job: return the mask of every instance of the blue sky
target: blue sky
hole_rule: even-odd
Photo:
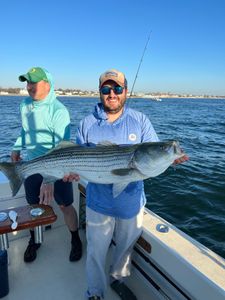
[[[135,86],[134,91],[139,92],[166,92],[217,95],[225,95],[225,0],[128,0],[116,0],[112,1],[96,0],[73,0],[53,1],[49,0],[27,1],[8,0],[1,2],[0,35],[1,40],[0,55],[0,87],[24,87],[22,83],[18,82],[18,75],[26,72],[30,67],[37,66],[45,67],[54,76],[56,88],[77,88],[97,91],[99,75],[109,68],[116,68],[124,72],[127,78],[130,89],[134,80],[139,62],[150,31],[151,35],[147,50],[144,57]]]

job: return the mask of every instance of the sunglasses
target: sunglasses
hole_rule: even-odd
[[[27,84],[36,84],[37,82],[28,81],[27,79]]]
[[[123,93],[124,87],[118,86],[113,87],[103,86],[104,87],[100,88],[100,92],[104,95],[109,95],[111,91],[112,89],[113,91],[116,95],[121,94]]]

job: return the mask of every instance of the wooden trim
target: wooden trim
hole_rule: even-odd
[[[0,212],[5,212],[8,214],[9,211],[12,210],[16,211],[18,215],[17,220],[18,225],[16,229],[12,231],[11,226],[12,222],[9,217],[4,221],[0,223],[0,234],[2,234],[25,229],[33,228],[37,226],[50,224],[56,221],[57,217],[54,212],[52,208],[52,207],[45,205],[27,205],[25,206],[8,209],[2,211]],[[44,209],[44,213],[40,216],[35,217],[31,216],[30,211],[33,208],[40,208]]]

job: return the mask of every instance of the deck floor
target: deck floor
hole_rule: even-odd
[[[10,246],[8,250],[9,262],[8,270],[9,274],[9,294],[4,297],[4,300],[26,300],[30,299],[35,300],[60,300],[64,299],[69,300],[85,300],[86,282],[85,270],[86,250],[80,262],[69,262],[70,242],[70,234],[65,226],[61,226],[44,232],[44,241],[41,247],[38,251],[37,259],[31,263],[24,263],[23,258],[23,254],[28,242],[28,236],[20,238],[10,241]],[[134,282],[135,293],[139,290],[137,295],[139,300],[149,300],[154,298],[149,298],[149,290],[147,295],[144,290],[145,287],[140,287],[135,278],[128,280]],[[120,299],[109,287],[104,300],[115,300]],[[84,232],[83,233],[82,237],[84,251],[86,247]]]

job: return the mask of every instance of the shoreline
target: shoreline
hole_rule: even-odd
[[[200,99],[219,100],[225,100],[225,96],[206,96],[208,97],[200,96],[178,96],[172,95],[174,96],[165,95],[167,96],[157,96],[157,98],[164,99]],[[60,95],[56,94],[56,97],[61,98],[61,97],[72,98],[99,98],[99,95]],[[155,97],[138,96],[134,96],[130,97],[128,95],[127,99],[141,99],[153,101],[158,102],[160,102],[155,99]],[[28,97],[28,93],[27,95],[13,94],[0,94],[0,97],[8,97],[12,96],[25,97],[23,98]]]

